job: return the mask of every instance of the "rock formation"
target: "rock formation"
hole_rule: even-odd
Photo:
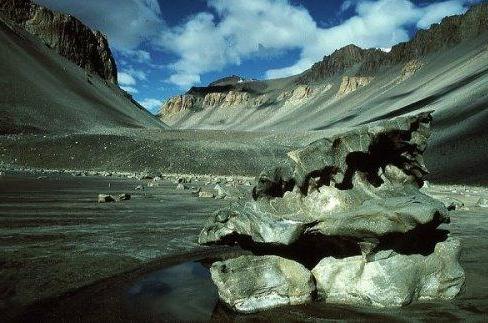
[[[117,83],[117,71],[114,59],[105,36],[101,33],[90,29],[77,19],[70,15],[52,11],[46,8],[33,3],[29,0],[2,0],[0,3],[0,13],[10,20],[16,23],[32,34],[38,37],[44,44],[58,52],[62,56],[66,58],[87,71],[98,75],[102,78],[113,83]]]
[[[220,298],[232,309],[239,312],[248,313],[278,305],[295,305],[310,302],[312,298],[312,294],[315,290],[315,286],[311,272],[299,263],[280,257],[271,255],[259,257],[249,256],[243,256],[221,262],[214,263],[210,270],[213,281],[217,284]]]
[[[449,223],[449,214],[444,204],[422,193],[419,189],[427,172],[422,158],[430,132],[431,117],[428,112],[413,116],[402,117],[353,129],[345,133],[316,141],[302,149],[291,151],[288,155],[294,165],[263,172],[253,190],[253,200],[218,211],[210,218],[199,236],[199,243],[206,244],[216,243],[237,244],[256,253],[245,260],[249,265],[245,270],[239,269],[243,260],[230,260],[213,268],[212,277],[223,301],[236,311],[250,312],[293,302],[285,302],[281,291],[278,298],[262,277],[274,277],[269,284],[276,281],[276,258],[272,261],[267,258],[272,255],[282,257],[310,269],[315,279],[319,297],[327,302],[354,303],[366,303],[378,306],[401,306],[416,300],[433,299],[450,299],[458,293],[464,282],[464,274],[457,261],[459,253],[459,242],[444,231],[436,229],[441,223]],[[213,274],[224,265],[227,271],[219,275]],[[230,289],[228,281],[232,281],[235,289]],[[287,285],[280,282],[280,291]],[[280,277],[290,275],[280,272]],[[261,286],[253,289],[245,286]],[[300,290],[301,300],[304,292]]]
[[[405,64],[402,70],[400,77],[400,81],[403,81],[411,77],[421,69],[423,65],[422,61],[418,59],[412,59]]]
[[[346,95],[355,91],[359,88],[367,85],[375,78],[371,77],[367,77],[355,76],[350,77],[348,76],[344,76],[341,83],[338,91],[336,95],[337,97],[341,97]]]

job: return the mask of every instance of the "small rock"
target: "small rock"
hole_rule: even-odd
[[[189,182],[187,178],[181,177],[177,179],[177,182],[180,183],[184,184],[185,183],[189,183],[192,181],[190,180]]]
[[[118,197],[119,202],[120,201],[129,200],[131,199],[131,195],[127,193],[122,193],[124,194],[120,194]]]
[[[218,199],[224,199],[227,195],[227,194],[223,188],[222,188],[220,184],[216,184],[214,188],[215,192],[216,190],[216,196],[214,196]]]
[[[178,190],[184,190],[188,189],[184,184],[180,183],[176,186],[177,191]]]
[[[161,179],[161,177],[157,176],[153,178],[153,181],[160,181]]]
[[[104,203],[115,202],[115,199],[110,195],[103,194],[99,194],[98,197],[98,203]]]
[[[458,200],[454,199],[452,199],[452,200],[447,206],[447,208],[449,211],[458,210],[464,207],[464,203]]]
[[[479,199],[476,205],[479,207],[486,208],[488,208],[488,199],[483,197]]]
[[[206,191],[201,191],[198,193],[198,197],[203,198],[213,198],[215,197],[214,193],[204,190]]]

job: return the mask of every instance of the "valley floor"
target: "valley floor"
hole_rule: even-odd
[[[135,309],[126,306],[128,289],[141,275],[183,262],[240,251],[225,247],[205,248],[196,244],[196,237],[210,213],[232,201],[224,199],[200,198],[191,193],[191,187],[212,189],[215,181],[194,177],[187,190],[176,190],[175,178],[168,178],[158,181],[108,177],[76,177],[66,174],[43,174],[7,172],[0,177],[0,312],[7,314],[7,320],[19,316],[26,320],[57,320],[78,318],[96,320],[136,317],[148,321],[171,317],[168,313],[158,312],[130,313]],[[488,189],[481,187],[429,185],[424,191],[448,203],[463,203],[464,207],[451,212],[452,223],[444,228],[463,240],[461,263],[466,272],[466,290],[454,302],[415,304],[402,309],[385,311],[318,304],[273,310],[245,318],[270,319],[278,313],[282,319],[304,319],[310,317],[335,319],[348,318],[427,319],[465,319],[484,320],[488,311],[488,287],[485,283],[488,272],[488,209],[476,206],[480,197],[488,198]],[[104,204],[96,203],[98,193],[132,193],[132,200]],[[232,190],[235,198],[249,196],[250,185],[235,185],[231,179],[221,179],[222,185]],[[218,320],[238,320],[218,305],[210,310],[211,318]],[[186,292],[199,287],[185,285],[183,281],[180,290]],[[182,307],[191,306],[192,299],[187,299]],[[139,185],[144,186],[144,190],[134,190]],[[183,275],[180,279],[185,281],[190,278]]]

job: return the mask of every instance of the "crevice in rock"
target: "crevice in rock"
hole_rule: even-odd
[[[436,220],[432,222],[422,225],[406,233],[394,233],[383,236],[376,240],[357,239],[343,236],[326,236],[319,233],[307,234],[303,235],[299,240],[289,245],[285,245],[270,243],[258,243],[252,240],[251,236],[234,234],[225,237],[218,243],[225,245],[237,245],[244,250],[248,251],[257,256],[274,255],[295,261],[303,265],[310,270],[314,268],[323,258],[330,257],[341,259],[360,255],[364,253],[361,246],[364,242],[371,243],[373,247],[370,252],[372,254],[387,250],[391,250],[399,254],[406,255],[420,254],[424,256],[427,256],[433,253],[437,243],[445,241],[448,237],[449,231],[441,229],[436,229],[439,224]]]
[[[403,170],[409,175],[414,175],[418,180],[418,184],[422,185],[423,181],[419,178],[423,173],[416,173],[422,169],[417,165],[414,157],[417,151],[417,146],[408,142],[411,137],[411,131],[396,130],[390,131],[378,134],[373,140],[369,147],[367,152],[361,152],[357,151],[349,153],[346,157],[347,168],[344,174],[344,178],[342,182],[337,184],[336,188],[343,190],[353,189],[352,179],[356,172],[361,172],[369,183],[375,187],[379,187],[384,182],[381,178],[378,173],[380,169],[384,171],[387,165],[393,165]]]
[[[306,176],[302,186],[300,188],[302,195],[306,196],[310,190],[315,188],[319,188],[323,186],[331,186],[331,181],[334,175],[338,173],[338,168],[334,166],[327,166],[322,169],[313,171]]]
[[[376,252],[384,250],[393,250],[399,254],[406,255],[421,254],[419,255],[427,256],[433,253],[437,243],[447,240],[449,234],[449,230],[440,229],[436,229],[436,223],[430,223],[418,227],[404,234],[392,233],[382,236],[373,252]]]
[[[253,188],[252,195],[253,199],[256,200],[261,197],[274,198],[279,197],[283,197],[285,192],[292,191],[296,184],[296,180],[288,174],[286,169],[278,167],[279,168],[274,169],[270,175],[262,173],[259,178],[257,185]]]

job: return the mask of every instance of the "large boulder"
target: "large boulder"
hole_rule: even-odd
[[[419,187],[423,184],[422,176],[427,172],[422,157],[429,134],[430,114],[423,113],[416,116],[403,117],[352,130],[343,134],[319,140],[302,149],[290,152],[289,156],[295,164],[294,169],[278,168],[261,174],[253,191],[254,201],[238,204],[218,212],[211,217],[199,236],[199,243],[214,243],[226,241],[234,237],[247,236],[258,243],[275,243],[290,245],[309,232],[317,232],[329,236],[344,236],[357,239],[376,238],[393,233],[405,233],[421,225],[429,224],[434,228],[440,224],[449,222],[447,209],[442,203],[420,192]]]
[[[312,271],[316,280],[318,296],[327,303],[366,304],[383,307],[400,306],[408,304],[416,300],[452,299],[457,295],[464,284],[465,278],[464,272],[459,263],[460,244],[459,240],[449,237],[446,241],[437,243],[433,253],[426,255],[416,254],[404,255],[391,250],[383,250],[373,255],[368,259],[362,256],[357,256],[340,259],[329,257],[324,258]]]
[[[241,257],[212,265],[212,278],[217,286],[221,300],[235,311],[248,313],[280,305],[295,304],[310,301],[316,279],[319,296],[327,302],[371,304],[377,306],[401,306],[416,300],[449,299],[458,294],[464,282],[464,273],[458,262],[459,241],[448,237],[446,231],[436,229],[440,224],[449,222],[448,210],[443,203],[422,193],[423,175],[427,173],[422,157],[427,145],[431,117],[428,112],[413,116],[402,117],[353,129],[347,132],[319,140],[301,149],[290,152],[291,167],[280,167],[261,173],[252,192],[252,201],[237,203],[212,215],[201,232],[198,241],[203,244],[217,243],[236,244],[261,256]],[[312,269],[315,280],[310,277],[306,268]]]
[[[244,256],[224,261],[214,263],[210,270],[212,279],[216,285],[220,299],[233,310],[242,313],[249,313],[284,305],[292,305],[306,303],[312,300],[312,294],[316,288],[310,271],[297,262],[280,257],[272,256]]]

